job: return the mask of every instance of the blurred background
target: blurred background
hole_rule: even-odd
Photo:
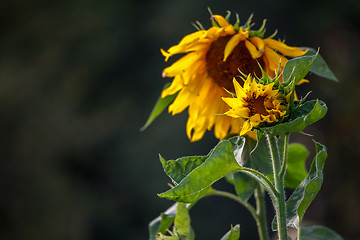
[[[333,229],[347,239],[360,239],[360,181],[359,166],[360,150],[359,111],[360,65],[360,2],[355,0],[329,1],[314,0],[310,1],[299,0],[207,1],[201,0],[168,1],[116,0],[92,1],[78,0],[66,1],[0,1],[0,150],[1,154],[0,181],[0,239],[54,239],[83,240],[148,239],[147,224],[171,205],[171,201],[158,198],[156,194],[166,190],[170,181],[163,172],[158,157],[159,152],[166,160],[188,155],[206,154],[218,142],[210,131],[200,142],[190,143],[185,132],[187,112],[172,117],[165,112],[144,132],[138,131],[145,122],[165,83],[171,80],[161,78],[162,69],[167,66],[159,48],[167,48],[179,42],[182,37],[194,31],[191,22],[199,20],[206,28],[210,26],[208,6],[217,14],[226,14],[226,9],[239,14],[243,24],[252,12],[259,28],[264,18],[268,19],[267,29],[268,36],[278,29],[278,38],[285,39],[289,45],[319,47],[321,54],[341,82],[337,83],[310,75],[311,83],[298,88],[301,96],[312,90],[310,97],[322,99],[329,107],[327,117],[305,130],[315,136],[292,135],[290,140],[303,143],[314,152],[313,138],[327,146],[329,155],[325,167],[325,181],[322,189],[305,216],[305,223],[324,225]],[[240,223],[242,239],[257,239],[256,226],[250,215],[240,206],[230,200],[214,197],[203,200],[191,210],[192,224],[198,239],[218,239],[235,224]],[[224,181],[217,184],[222,189],[230,188]],[[269,220],[273,213],[269,202]]]

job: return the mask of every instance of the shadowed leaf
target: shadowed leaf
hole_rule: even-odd
[[[301,240],[342,240],[344,239],[332,230],[328,228],[321,226],[303,226],[301,229]]]

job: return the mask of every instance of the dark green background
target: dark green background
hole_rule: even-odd
[[[348,239],[360,239],[359,177],[360,139],[359,127],[360,49],[360,3],[355,0],[331,1],[267,1],[263,0],[245,1],[159,1],[122,0],[92,1],[0,1],[0,152],[1,156],[0,179],[0,239],[67,239],[72,240],[109,239],[147,239],[147,224],[170,205],[170,201],[158,198],[156,194],[167,189],[169,180],[162,170],[156,154],[161,153],[164,158],[171,159],[185,155],[206,154],[217,142],[212,133],[206,134],[203,140],[191,144],[185,135],[186,113],[172,117],[166,112],[144,132],[139,132],[167,79],[161,78],[162,69],[166,67],[159,49],[173,46],[185,35],[195,31],[190,22],[200,20],[206,28],[210,26],[207,6],[211,7],[214,13],[225,14],[227,9],[239,13],[243,23],[252,12],[258,27],[264,18],[268,19],[268,35],[278,28],[278,36],[290,45],[320,47],[320,52],[339,79],[340,84],[309,75],[311,83],[298,88],[300,96],[312,89],[311,98],[319,98],[327,103],[329,110],[325,118],[305,131],[315,135],[314,139],[328,146],[329,155],[325,168],[325,184],[306,215],[304,224],[321,224],[330,227]],[[219,239],[233,225],[240,223],[242,239],[257,239],[255,223],[244,209],[229,200],[214,197],[202,200],[191,212],[197,239]],[[313,151],[312,137],[293,135],[290,140],[303,142]],[[228,190],[228,185],[223,181],[218,187]]]

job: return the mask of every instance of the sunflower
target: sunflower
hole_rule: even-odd
[[[174,115],[183,111],[188,107],[188,118],[186,128],[187,135],[190,141],[196,141],[201,139],[206,131],[214,128],[215,138],[224,139],[228,134],[238,133],[243,123],[241,118],[233,118],[221,114],[229,110],[229,106],[220,98],[232,96],[226,91],[234,92],[233,78],[242,83],[240,79],[240,72],[247,75],[262,77],[261,67],[271,77],[275,77],[276,71],[282,71],[287,61],[287,57],[296,57],[307,53],[296,47],[289,47],[284,43],[270,38],[264,38],[265,28],[265,20],[259,30],[252,31],[251,16],[244,26],[239,27],[239,17],[234,25],[228,24],[229,13],[226,18],[219,15],[212,15],[213,26],[206,31],[199,23],[197,31],[186,36],[177,45],[170,47],[167,51],[160,49],[167,62],[172,55],[187,53],[170,66],[163,70],[163,77],[173,78],[172,84],[162,92],[162,97],[179,93],[167,110]]]
[[[275,81],[269,84],[264,84],[258,83],[248,75],[243,87],[239,84],[235,78],[233,80],[236,96],[235,98],[222,98],[225,103],[230,106],[230,110],[224,113],[224,114],[233,118],[241,118],[246,120],[243,125],[241,130],[240,135],[244,135],[262,123],[270,123],[277,122],[282,119],[286,112],[286,104],[287,106],[286,97],[282,94],[280,94],[278,89],[273,89]]]

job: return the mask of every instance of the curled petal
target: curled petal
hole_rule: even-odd
[[[223,16],[219,15],[212,15],[211,17],[213,20],[214,18],[216,22],[222,27],[228,26],[229,24],[225,19]]]
[[[247,40],[245,42],[246,49],[247,48],[251,55],[253,59],[256,59],[261,57],[263,51],[259,51],[254,44]]]
[[[224,54],[223,62],[224,61],[226,61],[227,57],[230,55],[234,48],[238,45],[240,41],[242,41],[246,40],[246,36],[244,34],[240,33],[234,35],[228,42],[225,47]]]
[[[273,49],[277,50],[286,56],[295,57],[304,55],[308,50],[306,50],[304,51],[297,47],[292,47],[288,46],[284,43],[273,39],[265,39],[263,40],[266,45],[267,46]]]

